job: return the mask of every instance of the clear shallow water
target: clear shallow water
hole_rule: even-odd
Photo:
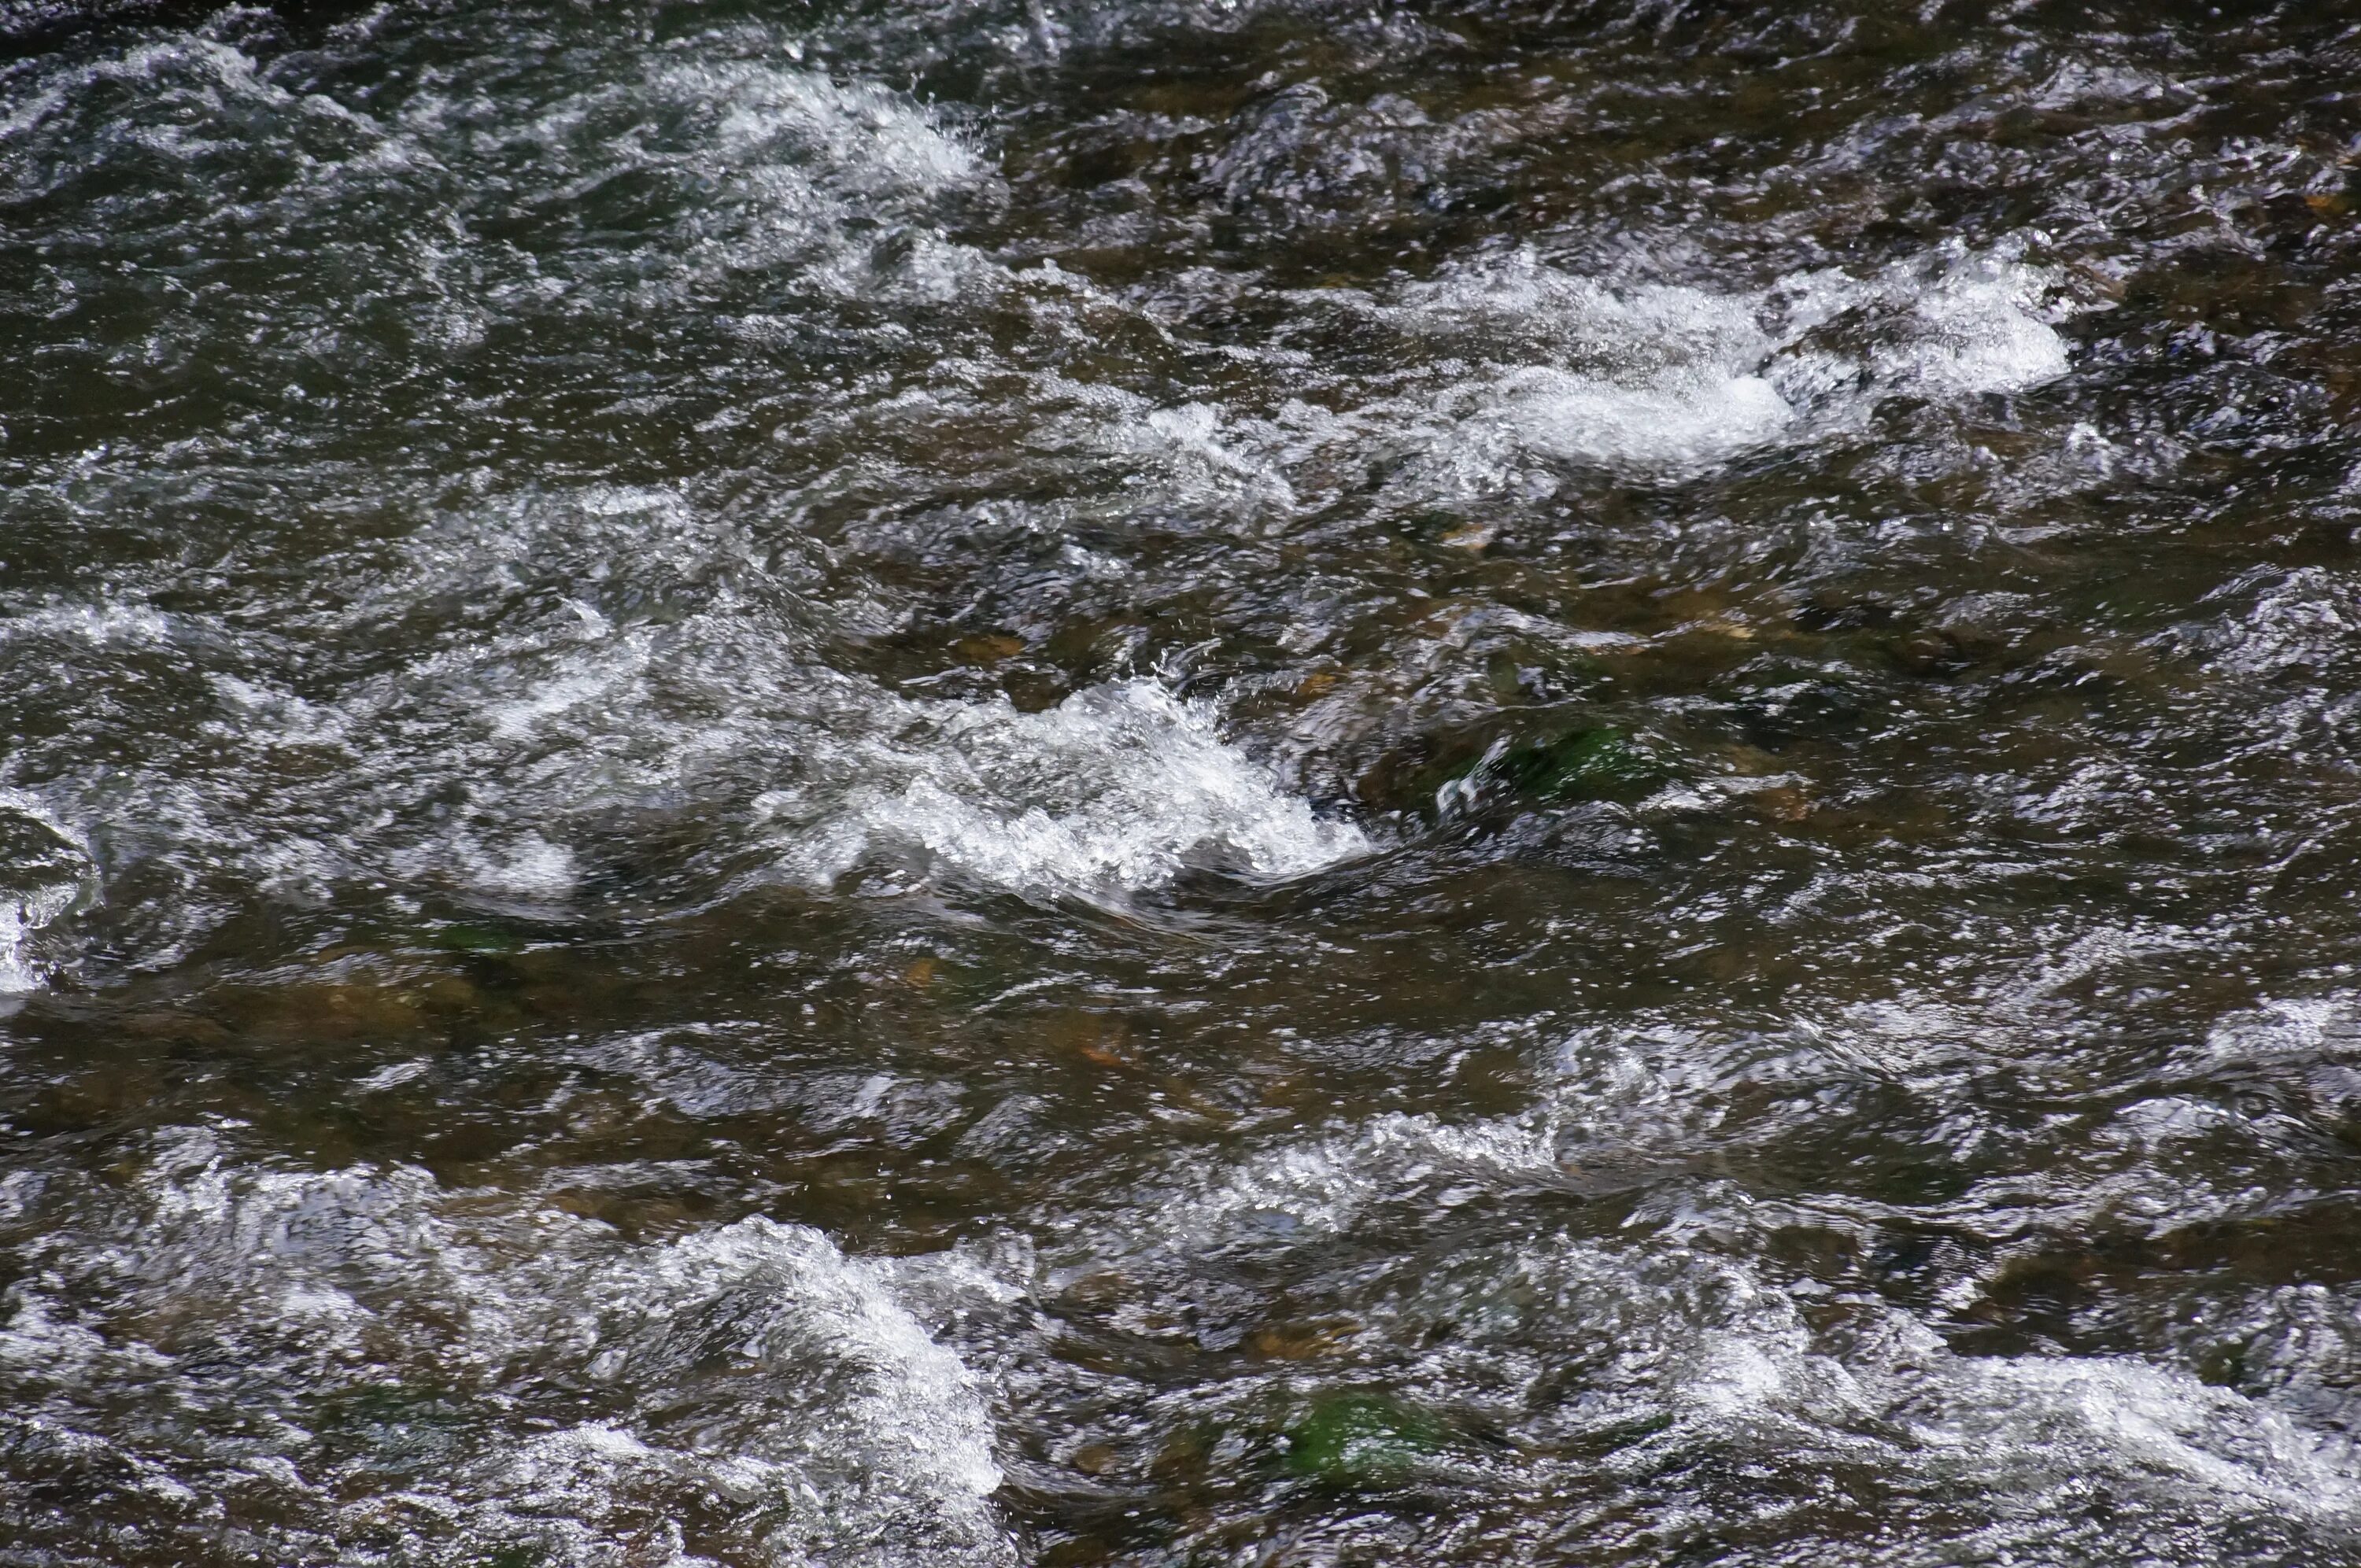
[[[11,1563],[2361,1563],[2361,1118],[2355,236],[2359,36],[2331,8],[1977,6],[440,6],[71,15],[22,5],[0,81],[0,1562]]]

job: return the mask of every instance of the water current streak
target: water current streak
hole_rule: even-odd
[[[2360,26],[2325,5],[1243,0],[0,5],[0,1568],[75,1565],[1869,1564],[2361,1564],[2361,660]]]

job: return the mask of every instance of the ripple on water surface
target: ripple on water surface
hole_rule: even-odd
[[[446,5],[1,7],[0,557],[0,1563],[2361,1563],[2356,849],[2355,38],[2334,8],[1195,4]]]

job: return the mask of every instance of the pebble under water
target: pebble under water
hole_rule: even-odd
[[[2342,5],[2033,0],[883,0],[101,6],[0,0],[0,1562],[5,1568],[1159,1565],[2361,1564],[2361,19]]]

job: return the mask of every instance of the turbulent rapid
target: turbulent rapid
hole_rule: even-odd
[[[2361,26],[2328,5],[1251,0],[0,5],[0,1568],[324,1563],[485,1568],[1641,1564],[2361,1564]]]

